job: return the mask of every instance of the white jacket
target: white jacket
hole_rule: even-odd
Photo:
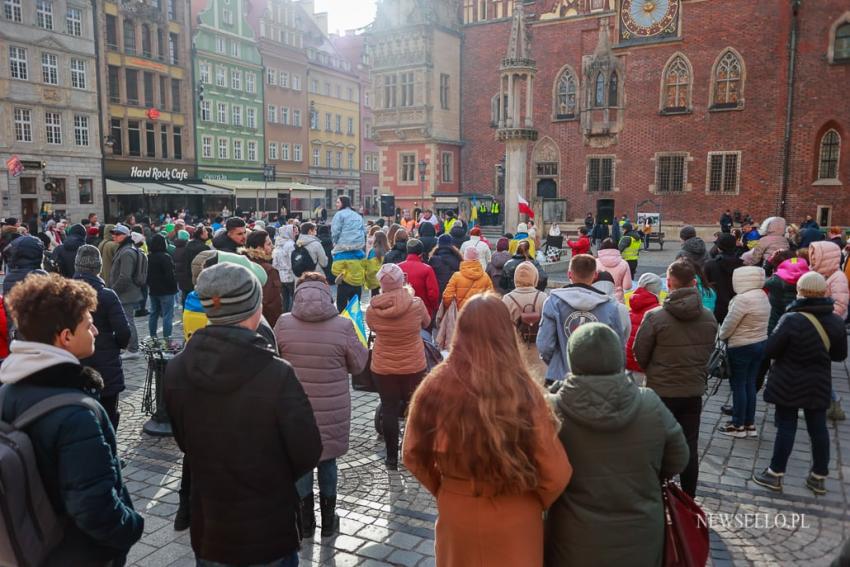
[[[295,246],[295,241],[293,238],[293,229],[291,225],[284,225],[278,230],[272,255],[272,263],[274,268],[278,270],[280,277],[282,283],[290,283],[295,281],[295,276],[292,270],[291,261],[291,256]]]
[[[492,254],[488,245],[484,242],[483,242],[479,236],[470,236],[470,239],[462,244],[460,250],[461,254],[463,255],[466,249],[473,247],[477,250],[479,257],[479,261],[485,271],[491,259]]]
[[[728,340],[728,347],[738,347],[758,343],[767,339],[767,329],[771,308],[767,294],[763,290],[765,275],[763,268],[751,266],[744,266],[733,270],[733,288],[736,293],[729,305],[728,313],[721,326],[719,332],[720,339]]]

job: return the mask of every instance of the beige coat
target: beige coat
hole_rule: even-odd
[[[720,339],[728,340],[728,347],[739,347],[757,343],[767,339],[767,331],[771,308],[767,294],[763,290],[765,279],[765,274],[762,268],[751,266],[744,266],[733,270],[733,288],[736,294],[730,302],[728,313],[721,326],[719,335]]]
[[[515,325],[519,323],[523,309],[542,313],[543,305],[548,297],[547,292],[541,292],[533,287],[520,287],[501,298],[510,311],[511,319]],[[546,365],[541,359],[535,343],[528,344],[522,343],[521,350],[530,373],[535,380],[542,384],[545,383]]]

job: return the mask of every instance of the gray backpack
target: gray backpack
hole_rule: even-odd
[[[0,419],[0,565],[14,567],[26,567],[41,565],[63,537],[65,520],[56,514],[45,491],[37,465],[32,443],[24,428],[56,409],[68,406],[81,406],[89,409],[102,418],[106,418],[105,411],[97,401],[82,393],[65,393],[55,395],[38,402],[25,411],[11,424]],[[7,387],[1,387],[0,392],[0,411],[1,413]]]

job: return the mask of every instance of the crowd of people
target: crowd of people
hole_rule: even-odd
[[[767,218],[756,231],[721,227],[711,248],[689,225],[680,230],[681,249],[663,276],[637,271],[646,233],[618,218],[616,239],[584,226],[572,242],[567,286],[552,289],[538,251],[543,248],[532,221],[490,243],[479,228],[453,216],[443,223],[429,211],[396,224],[366,221],[343,195],[330,221],[268,223],[235,217],[194,227],[178,216],[161,225],[80,223],[45,239],[20,233],[5,244],[4,314],[12,341],[0,371],[0,418],[9,424],[39,402],[57,394],[81,391],[101,401],[104,417],[79,405],[63,406],[27,427],[46,494],[53,508],[68,519],[61,541],[50,550],[46,565],[122,564],[145,525],[126,491],[116,441],[125,361],[140,355],[135,318],[148,309],[149,337],[173,341],[173,314],[182,311],[185,347],[167,366],[163,394],[178,445],[184,453],[175,530],[189,530],[198,566],[297,565],[301,539],[339,533],[337,460],[348,452],[351,426],[350,376],[368,372],[378,389],[387,471],[405,466],[437,500],[436,551],[438,565],[662,564],[665,537],[662,481],[677,477],[685,494],[695,496],[698,483],[701,416],[709,358],[721,347],[728,355],[732,405],[719,433],[744,442],[760,435],[755,418],[759,389],[775,410],[776,438],[770,466],[752,476],[755,483],[779,492],[794,443],[798,410],[803,410],[812,446],[812,467],[804,484],[815,494],[825,494],[830,450],[827,420],[844,418],[831,384],[831,362],[845,359],[849,268],[841,235],[800,235],[780,217]],[[348,319],[365,310],[366,335]],[[444,361],[432,361],[430,343],[442,347]],[[368,309],[356,302],[368,290]]]

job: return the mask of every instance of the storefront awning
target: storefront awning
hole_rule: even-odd
[[[122,181],[107,178],[107,195],[114,196],[139,195],[188,195],[233,196],[233,190],[201,184],[154,183],[146,182]]]
[[[206,185],[242,192],[251,191],[255,192],[267,190],[272,191],[306,190],[317,191],[325,191],[324,187],[315,186],[294,182],[277,182],[271,181],[269,182],[259,181],[208,180]]]

